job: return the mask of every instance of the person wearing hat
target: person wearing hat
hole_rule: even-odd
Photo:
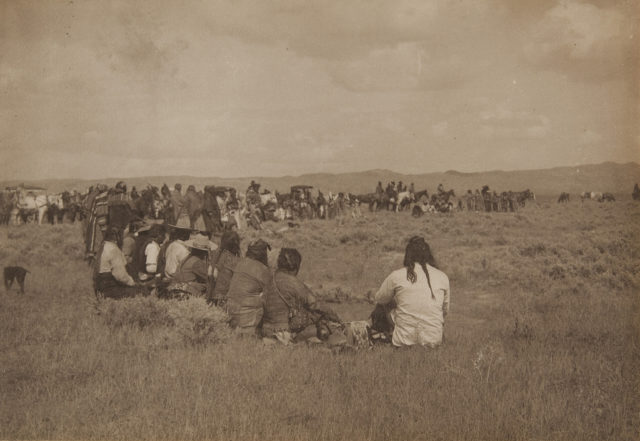
[[[263,292],[270,280],[271,274],[268,265],[268,257],[267,253],[271,248],[269,244],[261,239],[259,239],[249,244],[245,257],[241,259],[236,266],[229,288],[227,306],[230,317],[230,325],[241,334],[250,335],[256,335],[263,313]]]
[[[213,272],[209,262],[209,253],[217,248],[216,244],[212,242],[204,235],[198,235],[184,242],[191,252],[187,257],[180,265],[173,278],[172,283],[168,286],[167,290],[171,298],[172,297],[197,296],[201,297],[205,295],[207,291],[207,285],[209,277]]]
[[[183,261],[189,256],[190,251],[185,242],[190,239],[192,229],[169,225],[170,231],[169,241],[164,252],[164,260],[165,264],[164,269],[164,276],[169,279],[173,277]]]

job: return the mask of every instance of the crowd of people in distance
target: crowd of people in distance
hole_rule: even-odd
[[[318,301],[313,292],[298,276],[303,257],[296,248],[281,248],[273,271],[268,260],[271,245],[260,238],[248,244],[244,256],[241,250],[241,238],[236,230],[226,230],[219,236],[207,236],[201,232],[178,226],[132,222],[123,230],[109,226],[103,235],[104,239],[93,265],[94,287],[98,298],[122,299],[139,295],[146,296],[153,295],[163,299],[205,298],[209,304],[224,309],[229,315],[230,325],[239,335],[260,337],[265,343],[328,342],[346,344],[348,335],[352,336],[351,342],[366,342],[387,341],[396,346],[413,346],[436,347],[443,342],[444,320],[449,309],[450,290],[448,277],[438,269],[430,247],[421,236],[410,238],[406,248],[403,268],[392,272],[384,281],[375,295],[376,306],[367,321],[344,323],[334,311]]]

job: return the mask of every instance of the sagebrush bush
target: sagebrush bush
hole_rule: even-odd
[[[229,316],[221,309],[207,304],[204,298],[191,298],[184,300],[169,300],[167,307],[168,315],[172,321],[173,326],[184,342],[192,344],[197,344],[218,343],[227,340],[231,335],[231,330],[229,326]]]
[[[219,308],[208,305],[203,298],[191,298],[183,300],[165,300],[152,297],[136,297],[136,298],[116,300],[110,299],[104,299],[98,305],[98,310],[108,326],[112,329],[127,327],[138,329],[160,330],[167,341],[175,343],[181,343],[196,345],[221,342],[230,337],[231,331],[228,325],[229,319],[227,314]]]

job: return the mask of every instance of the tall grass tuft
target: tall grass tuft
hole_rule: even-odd
[[[166,341],[173,343],[183,343],[189,345],[201,345],[218,343],[225,341],[232,335],[228,324],[229,318],[225,312],[217,307],[208,305],[203,298],[191,298],[183,300],[162,300],[152,297],[138,298],[118,300],[106,299],[100,302],[97,309],[107,325],[113,330],[121,328],[147,329],[161,332]]]

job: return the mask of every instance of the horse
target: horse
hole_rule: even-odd
[[[355,197],[362,203],[367,204],[369,208],[369,211],[375,211],[377,208],[379,200],[378,195],[379,194],[373,193],[365,193],[367,194],[362,194],[352,195]]]
[[[47,202],[48,206],[46,214],[48,222],[53,225],[55,222],[62,223],[63,221],[65,205],[61,194],[51,194],[47,196]]]
[[[589,199],[599,202],[603,202],[603,193],[601,192],[591,192],[589,197],[591,198]]]
[[[397,197],[396,212],[401,211],[405,208],[409,206],[415,200],[412,198],[412,194],[408,191],[402,191],[404,192],[397,193]]]
[[[535,195],[533,192],[528,189],[525,190],[517,193],[516,194],[517,202],[520,207],[524,207],[527,200],[531,200],[535,201],[536,200]]]
[[[611,193],[606,192],[604,193],[603,194],[602,199],[603,203],[604,201],[611,202],[615,202],[615,198],[613,194]]]
[[[431,205],[433,205],[438,212],[449,212],[453,210],[455,206],[453,202],[449,199],[455,198],[455,193],[453,189],[446,191],[442,191],[436,194],[433,194],[431,198]]]
[[[18,202],[17,207],[19,210],[20,216],[25,224],[31,216],[37,216],[38,225],[41,225],[48,208],[47,195],[37,195],[32,192],[30,192],[25,195],[18,193]]]
[[[166,207],[157,187],[149,185],[148,187],[140,192],[140,197],[134,201],[131,201],[133,213],[141,219],[148,218],[157,220],[160,219],[164,219],[164,211],[166,211]]]

